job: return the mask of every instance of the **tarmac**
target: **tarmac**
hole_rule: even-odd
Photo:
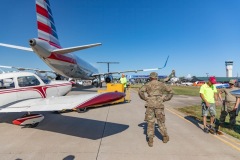
[[[240,160],[240,141],[225,134],[221,135],[206,134],[202,130],[202,124],[179,112],[174,108],[200,104],[200,97],[180,96],[175,95],[172,100],[165,103],[166,124],[170,138],[170,141],[166,144],[162,142],[162,137],[157,129],[153,147],[149,147],[146,140],[146,124],[143,120],[145,115],[144,101],[139,98],[137,92],[131,89],[131,99],[130,103],[123,103],[88,109],[86,113],[69,112],[60,114],[48,112],[44,113],[45,119],[35,128],[24,128],[20,126],[13,125],[11,121],[19,117],[24,113],[5,113],[0,115],[0,160],[144,160],[149,159],[153,160],[157,159],[166,160],[203,160],[207,159],[216,160]],[[96,92],[97,88],[75,88],[67,95],[78,94],[83,94]]]

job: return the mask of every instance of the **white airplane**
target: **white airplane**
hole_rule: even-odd
[[[121,92],[111,92],[99,94],[99,93],[88,94],[80,95],[64,96],[70,91],[72,87],[72,83],[68,81],[52,81],[45,84],[41,79],[41,78],[34,74],[29,72],[13,72],[9,73],[4,73],[0,74],[0,113],[19,112],[24,112],[28,113],[19,118],[13,121],[13,124],[26,126],[31,127],[36,127],[45,117],[41,114],[32,114],[29,112],[44,111],[60,111],[66,109],[79,109],[89,107],[96,105],[105,104],[115,101],[124,97],[126,95]]]
[[[48,0],[36,0],[37,23],[38,29],[38,38],[34,38],[29,40],[29,44],[31,48],[1,43],[0,42],[0,46],[3,46],[22,50],[29,51],[33,51],[56,73],[65,77],[76,79],[85,79],[83,80],[92,79],[98,79],[101,87],[101,76],[105,76],[105,82],[107,83],[111,81],[111,78],[107,75],[124,73],[129,72],[134,72],[147,71],[158,70],[162,68],[145,69],[135,70],[121,71],[115,72],[99,73],[97,69],[90,64],[79,58],[71,52],[73,52],[101,45],[101,43],[98,43],[86,45],[67,48],[62,48],[59,42],[57,33],[52,14],[50,7],[50,4]],[[165,63],[166,64],[162,67],[163,69],[166,65],[168,57]]]

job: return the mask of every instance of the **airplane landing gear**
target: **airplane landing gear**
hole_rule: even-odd
[[[16,125],[20,125],[28,128],[33,128],[37,126],[38,126],[38,125],[44,118],[45,117],[41,114],[32,114],[28,113],[26,114],[25,114],[20,118],[17,119],[12,122],[12,123]]]
[[[83,113],[88,111],[86,107],[84,108],[78,108],[76,109],[78,113]]]

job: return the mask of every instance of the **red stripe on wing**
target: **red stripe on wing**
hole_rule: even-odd
[[[77,108],[83,108],[95,105],[98,105],[112,102],[120,99],[124,97],[125,97],[125,93],[121,92],[108,92],[106,93],[100,94],[97,96],[91,99],[76,107]]]

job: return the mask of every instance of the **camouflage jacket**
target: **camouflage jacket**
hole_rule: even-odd
[[[162,108],[164,107],[162,103],[171,99],[173,95],[173,93],[172,88],[168,86],[162,82],[160,82],[156,80],[152,80],[144,85],[140,88],[138,93],[140,98],[146,101],[147,103],[147,107],[156,108]]]

